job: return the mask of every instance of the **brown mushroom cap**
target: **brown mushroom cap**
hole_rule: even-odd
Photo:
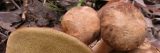
[[[104,6],[100,9],[99,14],[98,12],[100,19],[101,17],[101,35],[103,40],[107,43],[113,48],[116,50],[124,51],[129,50],[135,49],[136,48],[144,41],[146,30],[145,31],[146,27],[146,24],[144,20],[144,17],[140,11],[131,4],[130,3],[120,2],[114,2],[116,3],[111,3]]]
[[[75,7],[69,10],[63,17],[61,21],[63,31],[68,34],[73,36],[77,38],[88,45],[94,41],[97,36],[97,34],[100,28],[100,19],[99,19],[96,11],[90,7],[84,6],[80,7]]]
[[[77,39],[76,38],[66,34],[59,31],[48,28],[21,28],[23,29],[19,29],[12,33],[11,34],[9,37],[7,44],[6,53],[92,53],[91,49],[87,47],[87,46]]]

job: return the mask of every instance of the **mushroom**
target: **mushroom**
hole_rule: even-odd
[[[109,3],[105,5],[99,10],[98,14],[100,18],[101,24],[101,34],[102,38],[104,41],[105,42],[109,44],[109,46],[111,46],[114,50],[125,51],[131,50],[136,48],[143,43],[144,39],[145,39],[146,27],[146,23],[144,19],[144,17],[140,11],[138,9],[128,2],[127,2],[124,0],[117,0],[116,2],[112,2],[113,1],[111,0],[111,2],[109,2]]]
[[[11,33],[11,35],[9,37],[7,44],[6,53],[92,53],[91,49],[88,47],[83,43],[76,38],[71,36],[59,31],[53,29],[47,28],[23,28],[19,29]]]
[[[100,27],[100,19],[99,19],[96,11],[90,7],[86,6],[77,6],[79,7],[74,7],[67,12],[63,17],[61,21],[62,29],[64,32],[77,38],[83,42],[88,45],[94,41],[98,36],[98,34]]]

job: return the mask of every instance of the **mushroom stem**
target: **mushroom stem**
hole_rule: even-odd
[[[97,42],[97,43],[92,49],[94,53],[108,53],[112,50],[110,46],[108,46],[102,39]]]

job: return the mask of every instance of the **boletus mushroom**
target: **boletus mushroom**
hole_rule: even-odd
[[[48,28],[21,28],[23,29],[19,29],[11,33],[11,35],[9,37],[7,44],[6,53],[92,53],[91,49],[88,47],[83,43],[76,38],[71,36],[59,31]]]
[[[97,35],[100,28],[100,18],[99,20],[98,15],[96,11],[90,7],[86,6],[77,6],[79,7],[74,7],[69,10],[63,17],[61,21],[62,26],[62,30],[66,33],[73,36],[77,38],[83,42],[88,45],[93,42],[98,35]]]
[[[128,2],[127,2],[124,0],[120,0],[115,2],[110,2],[102,7],[99,11],[98,14],[100,18],[101,24],[101,34],[102,38],[104,41],[105,42],[109,44],[112,48],[118,51],[126,51],[131,50],[136,48],[141,44],[142,44],[145,38],[146,28],[146,24],[144,18],[144,17],[140,11],[133,5]]]

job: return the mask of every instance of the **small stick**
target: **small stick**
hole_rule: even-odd
[[[28,7],[29,3],[28,5],[28,0],[23,0],[24,4],[22,5],[24,6],[22,15],[22,19],[25,20],[26,18],[26,14],[28,10]]]
[[[46,4],[46,0],[43,1],[43,6]]]
[[[10,1],[19,9],[21,9],[19,5],[13,0]]]

